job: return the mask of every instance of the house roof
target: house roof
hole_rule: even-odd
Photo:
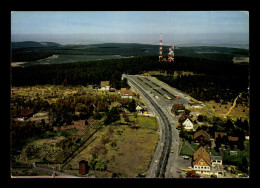
[[[188,104],[192,106],[193,105],[199,105],[199,102],[191,102]]]
[[[227,133],[223,132],[215,132],[215,140],[217,139],[218,135],[220,135],[222,139],[223,136],[227,136]]]
[[[229,141],[238,141],[238,137],[234,137],[230,136],[228,138]]]
[[[110,82],[111,81],[101,81],[101,87],[109,86]]]
[[[212,160],[222,160],[222,157],[220,156],[215,156],[211,155],[210,158]]]
[[[210,136],[207,132],[202,129],[200,130],[194,134],[194,139],[195,139],[201,136],[206,137],[204,138],[209,138]]]
[[[186,120],[186,119],[190,119],[190,118],[187,114],[183,113],[179,119],[180,122],[182,122]]]
[[[183,125],[186,126],[192,125],[190,126],[194,125],[193,124],[189,118],[188,118],[184,121]]]
[[[200,161],[202,157],[206,163],[210,166],[211,166],[210,157],[210,156],[205,149],[201,146],[198,150],[194,152],[193,157],[194,162],[192,163],[194,164],[198,163],[199,159]]]
[[[185,107],[183,103],[178,103],[180,104],[174,104],[173,107],[174,112],[175,111],[180,110],[184,110],[185,108]]]
[[[26,109],[21,112],[18,117],[25,117],[31,115],[33,113],[33,109],[29,109],[31,108],[27,109]]]
[[[124,91],[121,90],[120,92],[121,96],[132,96],[133,94],[131,90],[122,90]]]
[[[142,108],[139,104],[136,108],[136,110],[140,110],[144,108],[143,107]]]

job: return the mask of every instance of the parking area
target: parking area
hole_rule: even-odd
[[[174,170],[170,173],[172,173],[172,177],[175,178],[180,178],[181,173],[183,173],[188,170],[191,166],[191,164],[192,158],[186,159],[183,158],[183,156],[179,155],[176,160],[172,169],[177,169],[175,170]]]

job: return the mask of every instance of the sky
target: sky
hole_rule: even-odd
[[[246,11],[15,11],[11,13],[11,37],[12,41],[27,40],[46,40],[50,39],[54,40],[58,40],[63,43],[71,43],[75,42],[80,43],[80,41],[87,43],[99,42],[103,41],[112,42],[124,41],[129,42],[149,43],[151,41],[158,43],[159,34],[162,33],[164,38],[178,38],[178,36],[190,35],[220,36],[229,37],[240,35],[249,36],[249,13]]]

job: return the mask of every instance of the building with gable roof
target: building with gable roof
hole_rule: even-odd
[[[101,81],[101,89],[99,90],[105,91],[109,91],[110,87],[109,83],[110,85],[110,81]]]
[[[220,156],[211,156],[203,146],[200,146],[198,150],[194,152],[193,156],[193,160],[192,165],[193,163],[193,169],[196,173],[200,174],[211,175],[224,175],[224,172],[222,164],[222,157]]]
[[[206,141],[210,141],[210,136],[207,132],[202,129],[200,130],[199,131],[195,133],[193,138],[195,143],[201,143]]]
[[[224,138],[222,137],[227,136],[227,133],[225,132],[215,132],[215,141],[217,138],[219,134],[221,138]]]
[[[182,124],[184,129],[187,130],[193,130],[193,124],[189,118],[188,118],[182,123],[184,124]]]
[[[133,92],[130,90],[126,90],[126,88],[121,88],[120,92],[119,90],[121,98],[128,98],[132,99],[133,97]]]
[[[201,146],[194,154],[193,157],[193,168],[196,172],[197,173],[206,174],[210,174],[211,170],[211,162],[209,153]]]
[[[180,114],[184,113],[185,109],[185,107],[183,103],[179,103],[181,104],[173,104],[171,111],[173,113],[177,116]]]

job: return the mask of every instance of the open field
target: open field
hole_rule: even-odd
[[[17,149],[13,148],[15,154],[12,157],[13,162],[18,163],[24,168],[28,168],[30,170],[15,168],[11,170],[17,175],[37,175],[37,173],[31,172],[30,168],[34,162],[47,162],[36,166],[52,169],[60,170],[69,174],[78,175],[78,162],[83,159],[90,161],[93,154],[95,154],[106,163],[107,168],[104,170],[91,169],[88,176],[103,177],[110,177],[115,174],[119,177],[135,177],[146,172],[158,141],[159,136],[156,131],[158,127],[157,120],[153,117],[146,117],[138,115],[134,112],[131,112],[125,108],[121,108],[120,117],[122,117],[111,124],[105,126],[104,122],[107,117],[107,113],[103,111],[102,104],[108,105],[108,110],[110,111],[121,103],[127,106],[130,100],[124,100],[120,98],[118,93],[113,92],[109,93],[97,91],[80,86],[65,86],[43,85],[19,87],[12,87],[11,92],[12,101],[17,101],[11,104],[11,111],[17,110],[16,114],[20,113],[22,107],[29,105],[37,107],[37,103],[42,103],[44,110],[40,111],[36,110],[38,117],[31,117],[27,120],[20,122],[13,118],[11,127],[15,129],[19,126],[23,127],[30,126],[33,133],[34,128],[46,129],[43,126],[51,127],[46,131],[41,133],[33,134],[23,142],[23,145],[16,141]],[[71,108],[75,110],[85,106],[88,107],[87,102],[91,104],[91,101],[96,104],[97,109],[93,111],[93,115],[85,119],[80,119],[74,120],[75,113],[70,124],[65,123],[58,126],[52,126],[48,112],[48,108],[63,105],[69,104]],[[94,118],[97,113],[101,114],[101,119]],[[40,120],[46,118],[45,124]],[[46,101],[50,105],[44,105]],[[111,103],[106,102],[108,98]],[[11,133],[17,135],[16,131]],[[12,117],[16,117],[15,112]],[[124,118],[128,115],[128,120]],[[139,102],[138,98],[134,99]],[[121,113],[124,112],[124,117]]]
[[[157,123],[156,118],[144,116],[140,116],[140,114],[137,118],[137,124],[142,127],[151,129],[156,130],[157,130],[158,126]]]
[[[232,107],[233,103],[229,102],[226,104],[217,103],[214,101],[210,101],[208,102],[204,102],[204,106],[200,107],[193,107],[189,106],[186,108],[190,110],[194,113],[195,113],[208,116],[210,118],[214,117],[214,116],[222,118],[230,118],[233,120],[237,120],[237,118],[248,119],[249,121],[249,107],[243,106],[239,104],[232,109],[228,115],[226,115],[231,107]]]
[[[74,169],[78,169],[78,161],[83,160],[91,161],[92,155],[95,154],[100,158],[106,161],[107,170],[103,171],[90,170],[89,176],[93,175],[97,177],[106,178],[110,178],[113,173],[117,174],[121,177],[133,178],[140,174],[145,173],[148,168],[149,164],[158,141],[159,136],[156,131],[141,128],[139,129],[133,129],[128,126],[106,126],[100,131],[94,135],[96,139],[85,149],[74,158],[63,170],[69,172],[68,168]],[[74,173],[77,174],[76,170]]]

